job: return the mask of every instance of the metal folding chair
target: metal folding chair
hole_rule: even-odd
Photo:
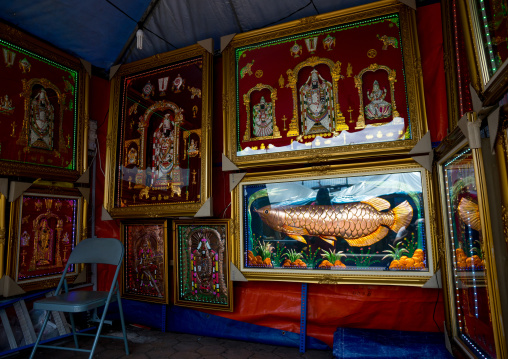
[[[34,309],[46,310],[46,316],[31,354],[30,359],[34,357],[36,350],[41,347],[46,348],[86,352],[90,353],[89,359],[93,357],[99,337],[104,337],[124,340],[126,355],[129,355],[128,345],[125,324],[118,284],[118,278],[124,253],[124,247],[120,240],[112,238],[87,238],[79,243],[72,251],[55,292],[55,296],[42,299],[34,302]],[[66,274],[70,265],[81,263],[98,263],[109,264],[117,266],[111,286],[109,291],[73,291],[69,292],[66,278]],[[68,347],[39,344],[48,321],[51,311],[68,312],[70,318],[75,347]],[[76,332],[73,313],[85,312],[92,309],[96,310],[102,305],[104,308],[96,334]],[[118,301],[123,337],[100,335],[105,320],[109,305],[114,300]],[[92,349],[80,349],[78,343],[77,335],[95,337]]]

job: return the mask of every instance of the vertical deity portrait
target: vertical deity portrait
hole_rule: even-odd
[[[372,91],[367,90],[367,97],[370,102],[365,106],[365,117],[370,120],[379,119],[383,119],[391,116],[392,110],[391,104],[385,100],[387,93],[387,89],[385,88],[381,89],[379,84],[377,80],[374,80],[372,87]]]
[[[136,276],[136,283],[139,290],[145,293],[150,293],[156,296],[163,296],[159,288],[159,283],[161,274],[157,262],[159,259],[151,243],[151,239],[147,237],[139,245],[136,252],[136,264],[135,268]]]
[[[332,84],[321,76],[318,71],[314,68],[306,81],[299,90],[302,126],[304,135],[315,133],[324,133],[333,131],[333,117],[334,105]]]
[[[253,106],[252,113],[253,111],[253,133],[255,137],[259,137],[270,136],[273,134],[273,109],[271,101],[267,103],[263,95],[259,103]]]
[[[48,97],[48,93],[44,87],[41,87],[31,99],[29,113],[29,146],[43,149],[52,150],[53,148],[53,139],[55,115],[55,110]]]
[[[174,116],[170,113],[166,113],[163,118],[160,124],[154,132],[153,137],[152,176],[152,186],[168,186],[172,181],[172,172],[174,168],[174,156],[177,155],[177,150],[175,147],[175,129]]]

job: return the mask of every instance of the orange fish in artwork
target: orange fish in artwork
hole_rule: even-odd
[[[475,203],[467,198],[463,197],[459,202],[457,211],[462,221],[473,229],[477,231],[481,231],[481,224],[478,204]]]
[[[276,231],[284,233],[291,238],[301,242],[307,243],[303,236],[318,236],[328,243],[333,245],[337,237],[341,237],[347,241],[349,245],[359,247],[371,245],[379,241],[387,235],[390,230],[397,232],[403,227],[407,227],[411,222],[413,215],[413,208],[406,200],[391,210],[389,201],[376,197],[365,201],[333,205],[300,205],[275,207],[267,206],[255,210],[260,216],[264,223]]]

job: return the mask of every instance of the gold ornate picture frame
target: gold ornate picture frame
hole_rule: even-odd
[[[409,151],[427,130],[421,69],[414,10],[397,1],[381,1],[365,5],[235,35],[223,52],[224,80],[224,123],[225,155],[240,168],[270,166],[291,163],[309,163],[346,158],[403,153]]]
[[[194,215],[211,195],[211,144],[211,101],[212,55],[200,45],[194,45],[121,66],[112,81],[106,169],[105,207],[114,218],[149,218],[176,215]]]
[[[121,237],[126,251],[122,268],[121,292],[123,298],[166,304],[170,303],[168,295],[169,291],[168,263],[169,259],[167,239],[167,228],[168,220],[159,220],[131,221],[121,221]]]
[[[233,285],[230,272],[230,219],[207,219],[205,220],[174,220],[173,225],[173,235],[174,289],[174,304],[180,306],[225,311],[233,311]]]
[[[89,77],[81,61],[24,33],[5,24],[0,24],[0,46],[2,47],[3,61],[0,65],[0,79],[2,86],[0,93],[0,120],[4,130],[0,136],[0,174],[10,176],[25,176],[35,178],[75,181],[85,171],[87,155],[87,128],[88,112],[87,105]]]
[[[248,173],[233,191],[232,216],[234,223],[233,262],[248,280],[259,280],[332,283],[379,284],[422,286],[436,271],[434,258],[436,251],[435,229],[431,224],[434,220],[433,188],[430,174],[412,160],[393,160],[362,163],[361,171],[358,164],[321,166],[274,172]]]
[[[73,249],[86,234],[85,201],[78,190],[62,188],[34,188],[27,191],[11,203],[6,274],[25,291],[39,290],[54,287],[60,278],[69,256]],[[68,274],[69,283],[74,282],[83,269],[83,265],[73,265]]]

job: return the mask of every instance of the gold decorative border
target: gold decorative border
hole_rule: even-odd
[[[326,165],[272,172],[248,173],[232,192],[232,219],[231,231],[233,240],[232,247],[232,261],[242,272],[242,246],[241,229],[242,225],[241,200],[242,185],[267,181],[279,181],[301,179],[315,179],[321,176],[331,176],[344,177],[358,175],[364,175],[390,173],[415,170],[422,173],[422,193],[425,209],[428,267],[430,271],[423,275],[417,276],[411,273],[396,273],[392,272],[388,275],[381,271],[377,271],[370,274],[354,272],[344,272],[338,271],[331,274],[318,270],[308,271],[304,270],[284,271],[263,272],[251,271],[243,271],[243,275],[249,280],[270,281],[285,281],[330,284],[402,285],[422,287],[436,272],[436,256],[438,252],[435,226],[430,225],[436,221],[434,207],[434,195],[432,175],[411,159],[398,159],[372,162],[356,163],[337,165]]]
[[[233,288],[233,282],[231,278],[231,269],[230,267],[231,261],[232,229],[232,221],[229,219],[204,219],[202,220],[177,220],[173,221],[173,261],[174,265],[173,276],[174,285],[173,298],[175,305],[194,308],[232,312],[234,303]],[[216,304],[208,304],[204,303],[183,301],[178,298],[179,290],[179,261],[177,256],[179,255],[178,248],[178,227],[183,225],[193,225],[197,226],[201,225],[205,226],[220,225],[225,225],[227,233],[226,243],[225,260],[227,269],[227,273],[225,273],[225,279],[228,285],[228,295],[229,301],[227,306]]]
[[[191,46],[165,53],[155,55],[149,58],[121,66],[111,81],[110,106],[108,125],[106,160],[106,184],[104,198],[104,205],[113,218],[156,218],[174,215],[192,215],[196,213],[211,195],[211,129],[212,79],[212,55],[200,45],[196,44]],[[119,128],[120,101],[122,81],[122,76],[149,70],[172,63],[194,58],[201,56],[203,60],[203,69],[201,140],[200,148],[201,154],[201,178],[199,203],[149,204],[140,206],[119,208],[115,206],[116,169],[117,163],[117,150],[119,145],[117,141],[117,135]]]
[[[31,195],[46,196],[65,199],[66,198],[78,199],[78,211],[76,219],[76,245],[83,239],[87,237],[86,219],[87,211],[86,209],[87,203],[77,189],[57,187],[31,187],[28,191],[22,194],[18,199],[11,203],[10,210],[9,233],[7,241],[8,248],[7,251],[7,260],[5,274],[11,277],[23,290],[27,291],[39,290],[56,287],[61,276],[61,272],[53,275],[44,276],[39,279],[31,279],[18,281],[18,248],[20,240],[20,235],[19,230],[21,223],[20,213],[22,204],[22,197],[25,195]],[[73,283],[79,275],[86,267],[82,264],[76,266],[75,270],[67,276],[68,283]]]
[[[280,165],[284,164],[311,163],[346,158],[354,158],[376,156],[387,156],[407,153],[427,131],[427,123],[423,90],[423,79],[416,27],[416,19],[414,10],[397,1],[391,0],[384,0],[378,2],[302,19],[236,35],[223,52],[223,84],[224,150],[227,157],[240,168]],[[398,13],[401,17],[400,25],[401,39],[404,44],[403,51],[409,110],[409,116],[412,120],[411,125],[411,139],[400,141],[373,143],[296,151],[292,151],[246,156],[237,156],[236,100],[235,65],[235,49],[247,45],[289,36],[296,34],[389,14]]]

